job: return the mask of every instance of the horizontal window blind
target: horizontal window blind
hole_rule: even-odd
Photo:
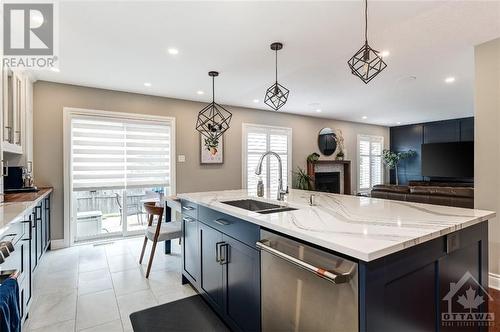
[[[171,122],[166,122],[139,120],[93,116],[75,115],[71,121],[71,145],[73,190],[118,189],[161,186],[166,187],[170,186],[171,166],[170,154],[171,148]]]
[[[283,169],[283,185],[285,189],[288,184],[288,176],[291,166],[290,152],[291,132],[290,128],[273,127],[244,124],[244,144],[243,149],[245,166],[244,164],[246,187],[252,192],[256,192],[257,186],[258,178],[255,174],[255,169],[262,154],[268,151],[272,151],[278,153],[282,159]],[[279,172],[277,159],[272,156],[266,158],[263,163],[261,176],[266,189],[272,196],[277,194]]]
[[[383,151],[383,137],[379,136],[359,135],[358,138],[358,164],[359,162],[358,171],[358,191],[366,191],[371,189],[375,185],[384,183],[383,182],[382,151]]]

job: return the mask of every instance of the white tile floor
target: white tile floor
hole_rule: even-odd
[[[144,277],[151,246],[150,241],[142,266],[138,263],[143,237],[125,240],[117,240],[110,244],[95,246],[87,245],[47,252],[44,257],[35,275],[35,295],[29,317],[23,330],[37,332],[47,331],[54,332],[79,331],[91,332],[104,331],[108,332],[121,331],[132,331],[129,315],[133,312],[193,295],[195,291],[188,285],[181,285],[181,251],[177,241],[172,241],[172,255],[163,255],[163,242],[158,245],[149,280]]]

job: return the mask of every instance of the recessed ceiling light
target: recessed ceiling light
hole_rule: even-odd
[[[445,80],[446,83],[451,83],[455,82],[455,77],[447,77]]]
[[[400,125],[402,123],[398,121],[397,124]]]
[[[204,93],[204,91],[198,90],[196,93],[199,95],[203,95]]]
[[[177,55],[179,52],[179,50],[175,48],[170,48],[167,50],[169,54],[173,55]]]
[[[317,114],[318,113],[321,113],[323,111],[320,109],[316,109]]]
[[[54,72],[60,72],[60,69],[56,67],[51,67],[50,70]]]
[[[367,119],[367,116],[362,116],[362,119],[365,120]]]
[[[390,53],[388,50],[384,50],[378,54],[382,57],[387,57],[391,54]]]
[[[153,85],[149,82],[145,82],[144,85],[146,87],[150,87]]]
[[[254,104],[255,103],[259,103],[259,99],[253,99]]]

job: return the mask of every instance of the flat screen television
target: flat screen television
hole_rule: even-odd
[[[422,144],[421,148],[422,162],[422,175],[428,177],[451,178],[474,178],[474,142],[453,142],[451,143],[436,143]]]

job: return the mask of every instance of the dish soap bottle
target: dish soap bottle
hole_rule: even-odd
[[[262,177],[259,176],[257,186],[257,196],[259,197],[263,197],[264,195],[264,187]]]

